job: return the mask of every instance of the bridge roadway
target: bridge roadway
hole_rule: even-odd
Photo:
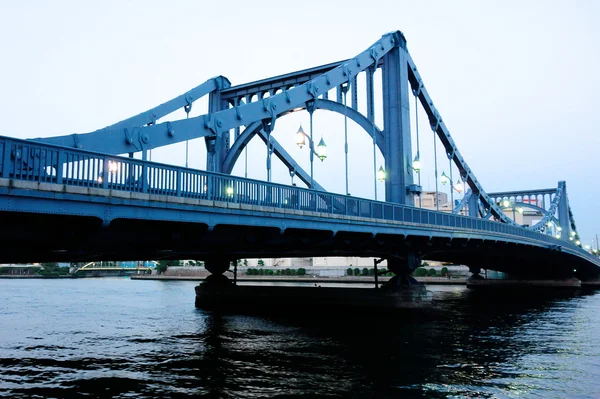
[[[518,226],[481,219],[248,179],[17,139],[0,136],[0,262],[127,260],[150,259],[202,259],[219,256],[235,259],[252,257],[359,256],[376,256],[391,259],[405,259],[415,253],[424,259],[448,261],[506,272],[521,276],[569,277],[576,270],[577,278],[596,278],[600,270],[599,259],[571,243]]]

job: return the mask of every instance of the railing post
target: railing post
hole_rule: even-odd
[[[10,141],[11,140],[4,139],[4,146],[2,162],[2,176],[3,178],[7,178],[11,175],[9,173],[11,154],[11,149],[12,145]]]
[[[142,162],[141,182],[141,192],[143,193],[147,193],[150,191],[150,187],[148,179],[148,165],[146,162]]]
[[[176,188],[176,195],[177,197],[181,197],[182,190],[181,189],[181,179],[182,181],[181,170],[179,169],[177,169]]]
[[[110,166],[108,157],[105,156],[103,159],[102,178],[102,188],[104,189],[108,189],[108,185],[109,169]]]
[[[207,200],[214,200],[213,191],[213,180],[214,176],[210,175],[207,175],[207,188],[206,192]]]
[[[300,210],[301,208],[301,199],[300,190],[297,186],[296,189],[296,209]]]
[[[65,163],[65,154],[63,149],[59,149],[58,152],[57,156],[56,175],[56,183],[59,184],[63,184],[63,170]]]

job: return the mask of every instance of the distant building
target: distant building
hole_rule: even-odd
[[[38,264],[0,264],[0,275],[35,275],[42,267]]]

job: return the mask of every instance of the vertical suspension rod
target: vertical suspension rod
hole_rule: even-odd
[[[345,175],[346,195],[349,195],[349,176],[348,155],[348,142],[347,119],[347,109],[346,111],[347,103],[347,95],[348,87],[343,85],[342,88],[343,92],[344,110],[344,126],[345,148]]]
[[[433,137],[434,157],[434,166],[435,188],[435,194],[436,210],[440,211],[439,210],[439,202],[438,181],[438,177],[437,156],[437,147],[436,132],[434,129],[433,133]]]
[[[314,106],[315,105],[311,106],[309,110],[310,130],[310,184],[310,188],[313,189],[313,165],[314,153],[313,132],[313,118]]]
[[[450,172],[449,170],[450,176],[450,185],[451,205],[451,212],[454,208],[454,193],[453,195],[454,189],[453,177],[452,168],[452,158],[449,158],[449,166]]]
[[[419,133],[418,109],[418,94],[419,93],[415,92],[415,118],[416,132],[417,158],[420,162],[420,154]],[[420,171],[421,170],[417,171],[418,182],[419,188],[421,185],[421,178]],[[418,194],[419,200],[419,206],[421,209],[422,205],[422,194]]]

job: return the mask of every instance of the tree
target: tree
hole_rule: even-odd
[[[429,276],[435,277],[437,274],[435,269],[434,268],[430,268],[429,271]]]
[[[448,276],[449,271],[447,267],[444,266],[441,270],[441,275],[444,276]]]
[[[259,259],[257,263],[259,267],[260,266],[264,266],[265,264],[263,260],[261,259]]]
[[[420,277],[427,276],[427,269],[423,268],[424,267],[420,267],[415,270],[414,274],[416,277]]]
[[[166,271],[168,266],[169,266],[170,261],[166,260],[159,260],[155,268],[158,274],[162,274]]]
[[[246,268],[248,266],[248,262],[247,259],[245,259],[243,260],[243,264]]]
[[[347,270],[347,274],[348,276],[352,276],[353,274],[353,269],[349,267]]]
[[[360,274],[360,269],[358,268],[354,268],[353,273],[354,271],[354,276],[359,276]]]

